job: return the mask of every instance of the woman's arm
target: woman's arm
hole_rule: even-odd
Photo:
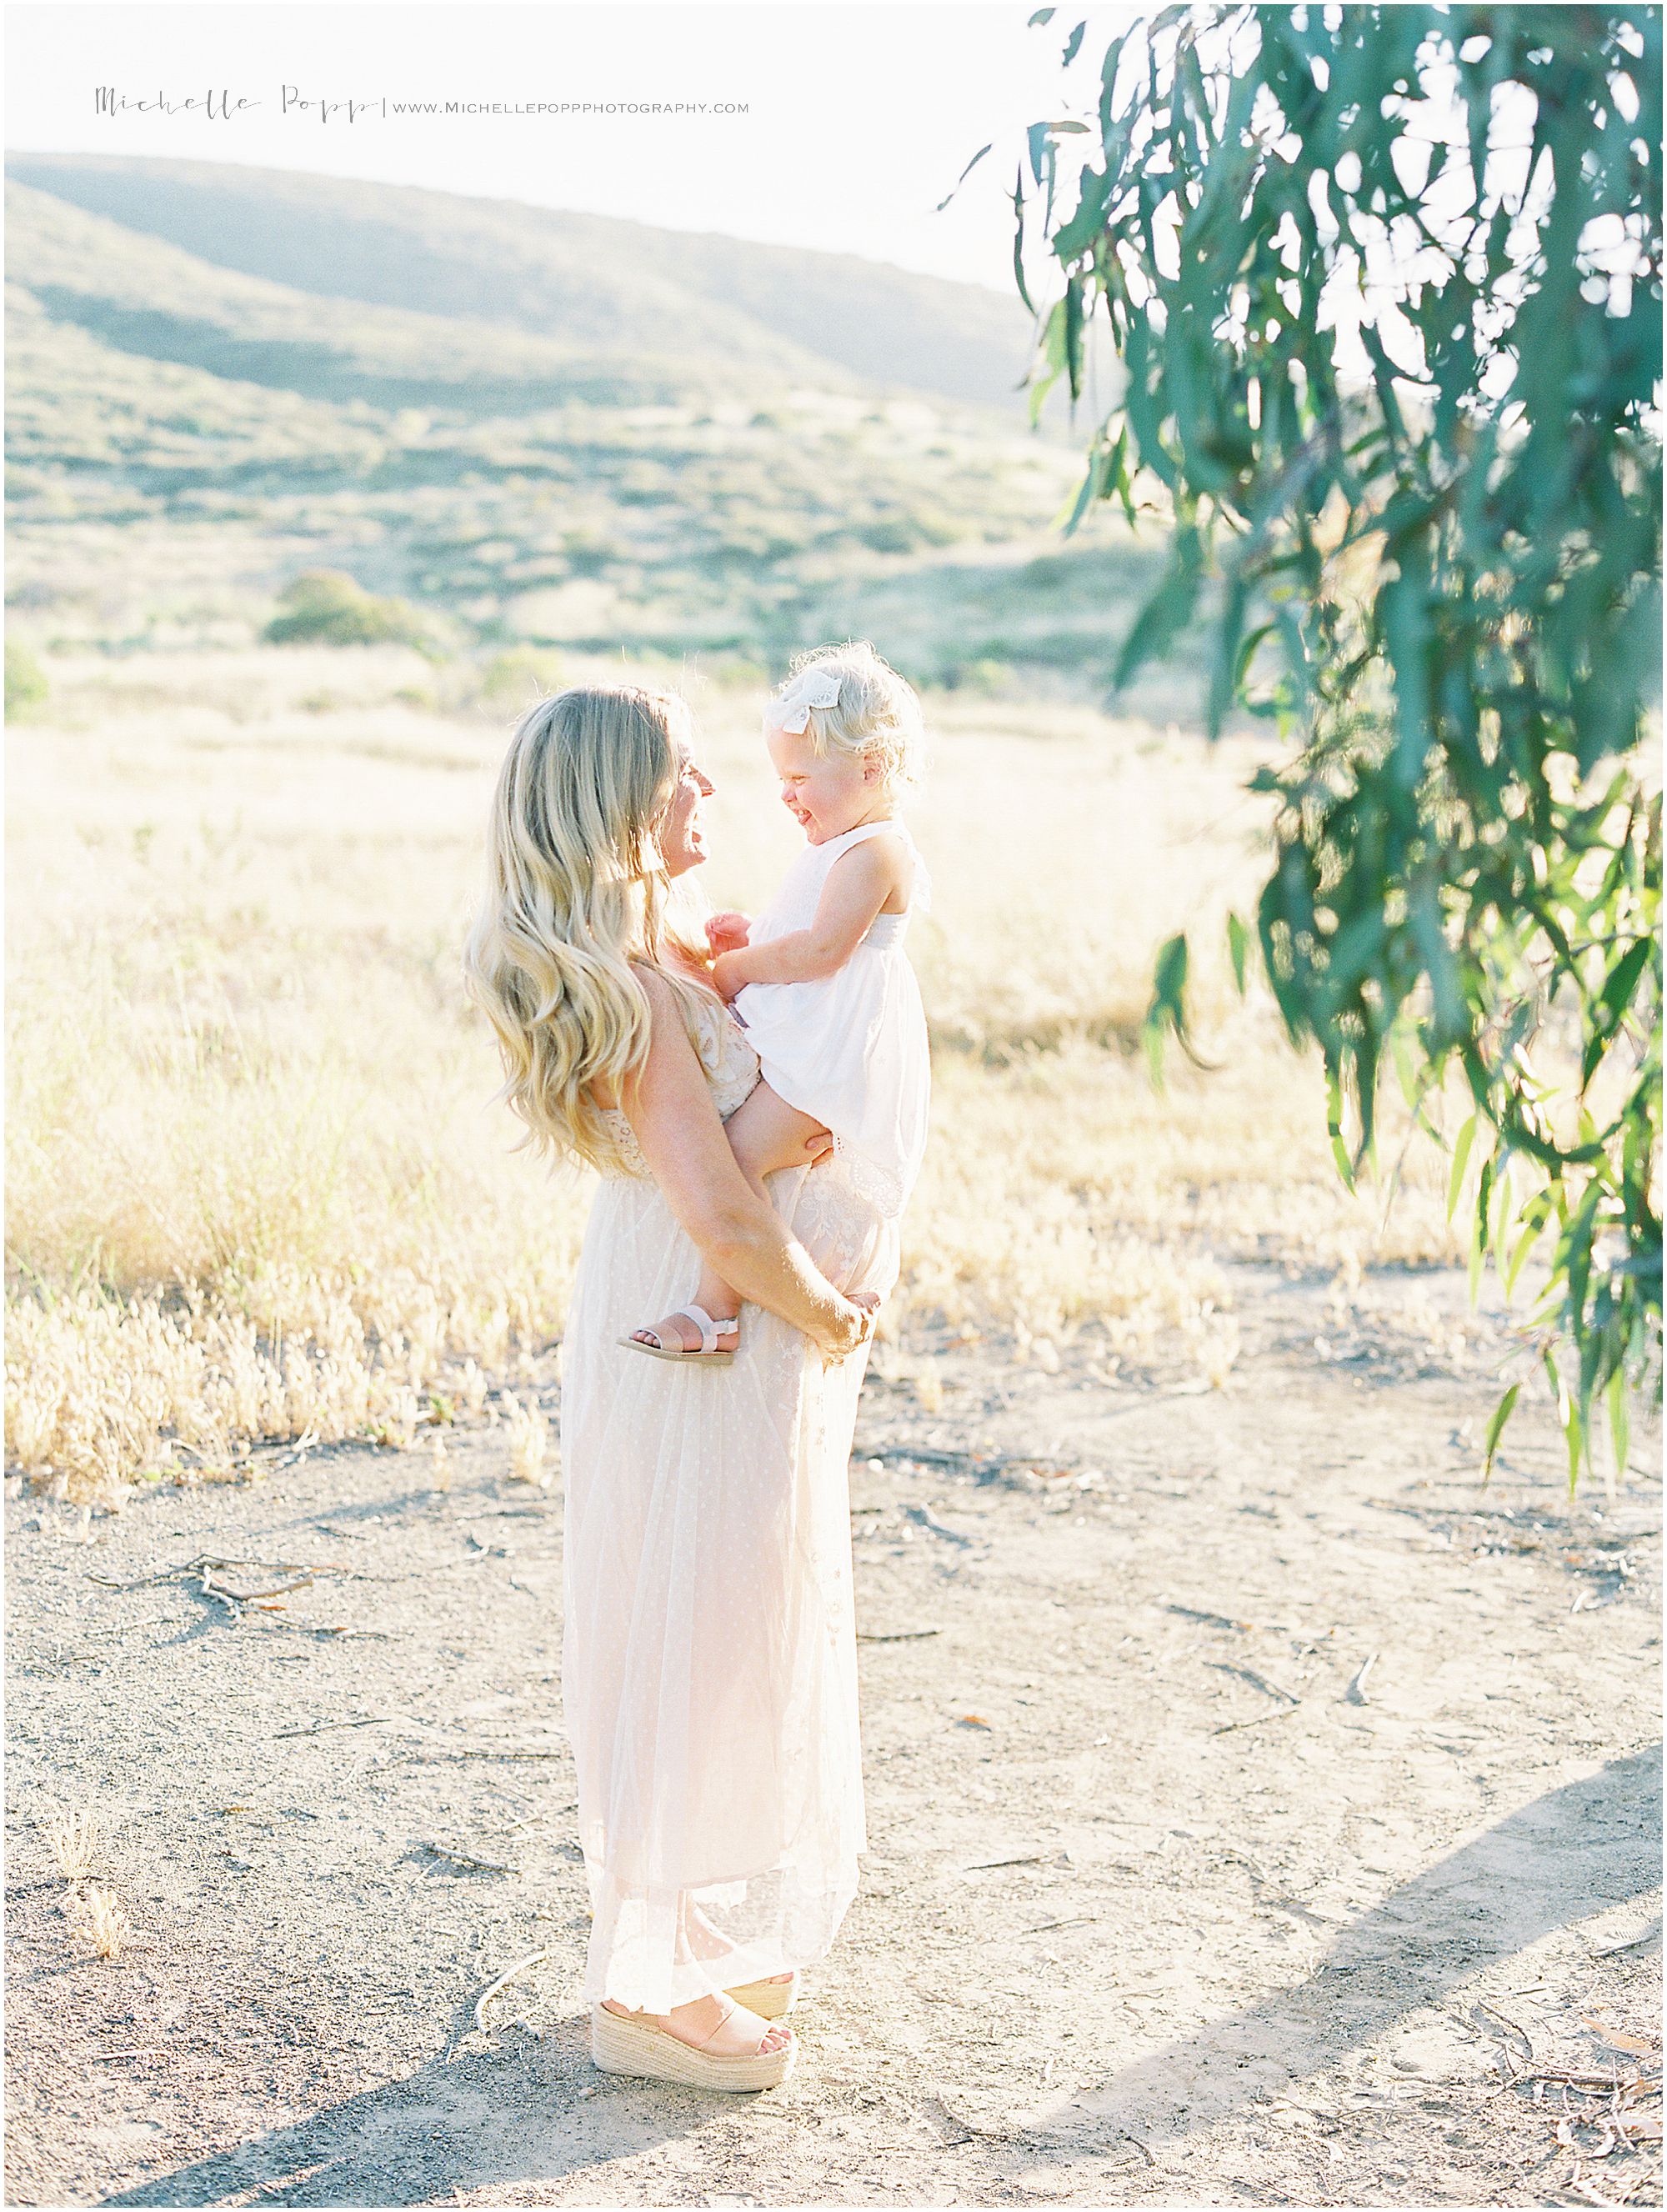
[[[867,839],[836,860],[824,884],[815,916],[807,928],[786,933],[761,944],[721,951],[714,964],[713,982],[727,1000],[746,983],[781,983],[813,980],[833,974],[843,965],[894,891],[902,888],[906,857],[896,839]]]
[[[768,1309],[807,1335],[830,1357],[841,1358],[866,1340],[873,1327],[873,1314],[845,1297],[823,1276],[768,1202],[751,1188],[737,1164],[697,1056],[685,1033],[673,994],[660,978],[644,974],[653,1015],[650,1048],[645,1064],[619,1101],[648,1166],[679,1224],[716,1270],[745,1297]]]

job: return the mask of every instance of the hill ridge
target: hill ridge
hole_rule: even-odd
[[[328,298],[514,329],[575,348],[653,357],[671,350],[775,364],[789,356],[823,364],[843,385],[853,380],[1013,413],[1029,343],[1029,321],[1017,301],[977,287],[841,255],[643,225],[620,217],[538,208],[526,203],[310,173],[151,157],[27,154],[8,157],[8,177],[61,202],[175,246],[221,270]]]
[[[849,388],[856,382],[787,343],[773,341],[719,362],[575,348],[507,325],[395,307],[374,307],[222,267],[151,233],[143,233],[9,177],[6,188],[9,287],[28,293],[57,323],[72,325],[119,351],[203,369],[214,375],[338,401],[362,398],[383,404],[448,404],[472,414],[516,413],[604,393],[615,404],[623,392],[649,399],[692,389],[758,386],[761,394],[792,380]]]

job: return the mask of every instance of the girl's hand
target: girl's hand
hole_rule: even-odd
[[[715,955],[738,949],[750,942],[750,920],[745,915],[736,911],[727,910],[713,915],[706,921],[705,928],[709,944]]]

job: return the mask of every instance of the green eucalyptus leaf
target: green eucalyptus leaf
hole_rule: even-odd
[[[937,204],[935,211],[940,213],[950,205],[962,185],[978,165],[992,150],[992,143],[987,143],[968,161],[945,198]]]
[[[1505,1428],[1517,1403],[1521,1385],[1514,1382],[1504,1392],[1490,1419],[1484,1438],[1482,1478],[1485,1483],[1491,1476],[1498,1447]]]
[[[1627,1467],[1630,1448],[1630,1424],[1624,1372],[1618,1366],[1607,1385],[1605,1394],[1612,1449],[1617,1478],[1624,1480]]]
[[[1246,962],[1252,939],[1251,932],[1236,912],[1229,910],[1226,916],[1226,930],[1231,963],[1236,989],[1242,999],[1246,988]]]
[[[1447,1192],[1446,1217],[1450,1222],[1455,1213],[1470,1153],[1479,1126],[1479,1115],[1473,1113],[1462,1126],[1455,1139]]]

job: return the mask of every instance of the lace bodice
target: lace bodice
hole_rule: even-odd
[[[719,1115],[727,1121],[749,1095],[759,1079],[758,1057],[730,1011],[716,1000],[703,1002],[697,1048]],[[627,1118],[619,1109],[602,1109],[601,1116],[618,1141],[622,1158],[622,1173],[646,1178],[651,1174]]]

